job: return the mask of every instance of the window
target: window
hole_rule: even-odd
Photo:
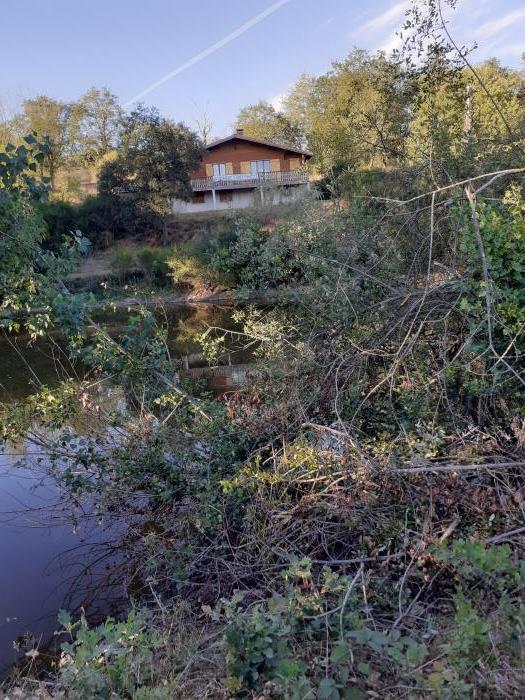
[[[270,167],[270,160],[258,160],[256,161],[251,161],[250,165],[251,167],[251,175],[256,176],[262,172],[270,172],[271,168]]]
[[[205,201],[204,192],[198,192],[193,194],[191,201],[195,204],[203,204]]]
[[[224,163],[216,163],[218,164],[213,164],[213,176],[216,178],[221,177],[225,177],[226,175],[226,164]]]
[[[222,202],[232,202],[232,192],[228,191],[220,191],[219,194],[219,201]]]

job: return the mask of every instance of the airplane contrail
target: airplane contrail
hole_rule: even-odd
[[[142,98],[160,86],[204,59],[232,41],[275,12],[281,7],[291,0],[278,0],[260,13],[253,17],[229,34],[194,56],[190,59],[159,79],[137,94],[125,103],[123,107],[128,107]]]

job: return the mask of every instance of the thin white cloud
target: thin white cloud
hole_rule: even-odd
[[[518,59],[520,59],[521,55],[525,53],[525,49],[523,44],[513,43],[515,44],[508,44],[496,45],[490,48],[499,57],[503,56]]]
[[[403,17],[410,4],[410,0],[403,0],[395,4],[385,11],[357,28],[356,33],[365,31],[377,31],[384,28],[389,27]]]
[[[525,8],[514,11],[502,17],[487,22],[477,29],[475,33],[476,37],[480,39],[487,39],[496,35],[505,29],[512,26],[525,18]]]
[[[138,93],[125,103],[123,107],[128,107],[173,78],[187,70],[187,69],[200,62],[237,38],[275,12],[291,0],[278,0],[263,11],[250,19],[235,30],[197,54],[190,59],[160,78]]]

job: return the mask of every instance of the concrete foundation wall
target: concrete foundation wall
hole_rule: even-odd
[[[246,208],[255,206],[284,204],[293,202],[300,198],[308,188],[307,184],[284,188],[264,188],[262,200],[260,190],[231,190],[231,201],[221,201],[220,191],[215,192],[215,204],[212,191],[205,191],[204,196],[204,202],[187,202],[180,200],[173,200],[172,207],[173,213],[192,213]]]

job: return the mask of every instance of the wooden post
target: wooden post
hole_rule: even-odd
[[[216,209],[216,193],[215,189],[212,189],[213,207],[213,209]]]

